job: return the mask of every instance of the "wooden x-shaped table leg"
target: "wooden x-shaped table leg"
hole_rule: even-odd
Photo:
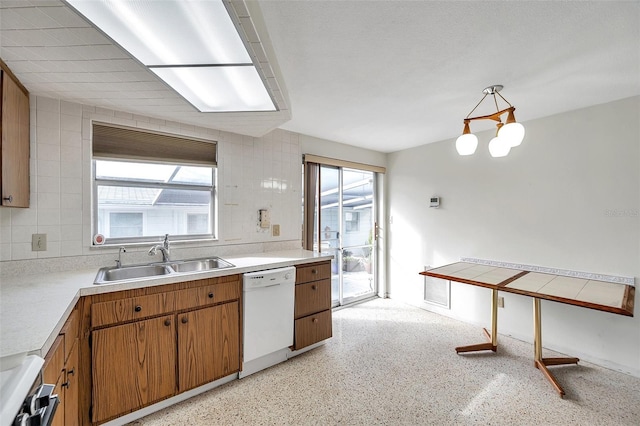
[[[572,357],[556,358],[542,358],[542,351],[541,326],[541,306],[539,298],[533,298],[534,330],[534,366],[539,369],[559,394],[561,398],[566,394],[557,380],[546,366],[572,364],[576,364],[579,362],[579,358]]]
[[[484,333],[489,342],[465,346],[455,347],[456,353],[472,352],[475,351],[490,350],[496,353],[497,349],[497,315],[498,293],[498,289],[492,289],[491,310],[491,326],[492,330],[490,334],[485,327],[483,329]]]

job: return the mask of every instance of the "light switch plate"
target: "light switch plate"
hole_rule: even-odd
[[[32,234],[32,251],[46,251],[47,249],[47,234]]]
[[[276,237],[280,236],[280,225],[278,224],[274,224],[272,227],[272,234],[275,238]]]

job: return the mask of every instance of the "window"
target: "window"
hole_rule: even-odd
[[[208,232],[209,219],[207,214],[187,214],[187,232],[190,234],[203,234]]]
[[[121,213],[113,212],[109,214],[109,235],[112,237],[116,237],[143,236],[143,213]]]
[[[154,134],[130,129],[112,128],[93,123],[93,179],[94,195],[93,199],[94,233],[104,235],[106,244],[119,244],[129,242],[155,241],[164,234],[170,234],[173,240],[214,239],[215,185],[216,169],[214,160],[216,147],[214,143]]]

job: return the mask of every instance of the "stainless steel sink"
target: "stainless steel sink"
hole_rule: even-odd
[[[233,265],[219,258],[209,258],[205,259],[200,259],[183,261],[172,263],[170,263],[171,268],[177,273],[181,273],[203,271],[209,271],[209,270],[233,267]]]
[[[144,265],[142,266],[135,266],[119,268],[115,267],[109,267],[100,269],[96,278],[95,283],[108,282],[157,276],[171,274],[173,271],[165,265]]]
[[[128,280],[136,280],[166,275],[176,275],[199,272],[204,272],[212,270],[233,267],[234,265],[224,260],[217,257],[192,259],[161,263],[157,263],[145,265],[136,265],[117,267],[105,267],[100,269],[93,284],[102,284]]]

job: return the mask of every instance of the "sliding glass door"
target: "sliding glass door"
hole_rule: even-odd
[[[306,207],[314,209],[313,216],[306,214],[306,220],[313,220],[313,250],[331,254],[335,257],[332,262],[332,301],[334,306],[344,305],[375,295],[377,291],[376,280],[376,199],[375,186],[376,173],[369,171],[325,165],[318,165],[312,168],[307,167],[306,172],[315,174],[315,179],[306,177],[307,196],[315,196],[315,203],[305,203]],[[307,227],[310,234],[311,228]]]
[[[375,222],[374,199],[374,176],[373,172],[348,169],[342,169],[341,196],[341,213],[342,231],[340,235],[341,253],[341,269],[342,273],[341,286],[341,304],[372,296],[375,292],[374,273],[375,254],[374,245]]]

